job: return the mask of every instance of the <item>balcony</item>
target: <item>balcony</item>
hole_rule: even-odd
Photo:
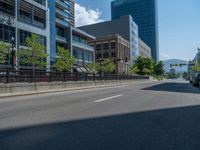
[[[56,14],[57,13],[63,17],[64,18],[65,18],[69,19],[69,15],[70,17],[69,12],[67,12],[57,8],[56,10]]]
[[[56,0],[57,4],[60,4],[58,5],[65,9],[68,7],[69,7],[70,3],[69,5],[69,2],[60,0]]]
[[[36,2],[44,6],[46,6],[46,0],[33,0]]]
[[[93,47],[83,43],[81,43],[77,41],[73,40],[72,43],[73,46],[83,49],[91,51],[94,51],[94,48]]]
[[[56,40],[63,43],[67,43],[67,39],[66,38],[59,35],[56,35]]]
[[[68,27],[69,25],[69,21],[67,21],[63,19],[56,18],[56,22],[61,25],[65,27]]]
[[[45,24],[41,22],[35,21],[37,20],[32,20],[31,18],[26,16],[20,15],[19,19],[22,21],[32,25],[34,25],[41,28],[45,28]]]
[[[13,27],[14,23],[14,19],[16,19],[12,16],[8,14],[1,12],[0,13],[0,22],[1,24],[12,25]]]
[[[47,7],[46,9],[47,5],[46,7],[46,1],[44,0],[24,0],[27,2],[45,11],[46,11]]]

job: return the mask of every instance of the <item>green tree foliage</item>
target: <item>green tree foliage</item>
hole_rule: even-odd
[[[134,73],[142,75],[151,75],[153,71],[153,62],[150,58],[146,58],[139,56],[135,62],[135,64],[131,67],[131,71]]]
[[[168,79],[176,79],[180,77],[182,75],[179,73],[173,72],[170,72],[166,73],[167,80]]]
[[[193,66],[192,71],[196,72],[200,72],[200,61],[199,61],[195,63],[195,66]]]
[[[189,75],[188,72],[184,72],[183,74],[183,78],[186,79],[188,79]]]
[[[116,69],[116,67],[113,61],[114,60],[109,59],[105,59],[101,64],[99,69],[97,70],[101,70],[99,71],[106,73],[111,73],[115,71]]]
[[[157,76],[161,76],[164,75],[164,69],[163,68],[164,66],[162,61],[157,61],[159,62],[153,62],[153,74]]]
[[[5,64],[7,61],[7,57],[9,49],[8,45],[5,45],[7,44],[1,41],[0,42],[0,64]]]
[[[91,73],[95,73],[100,71],[100,65],[98,64],[99,63],[93,62],[87,65],[88,70],[89,69]]]
[[[34,34],[32,34],[32,36],[26,39],[26,42],[27,48],[21,49],[17,54],[18,57],[21,65],[31,66],[40,68],[44,68],[47,64],[46,59],[48,55],[47,55],[46,51],[46,47],[41,44],[40,43],[40,37],[38,35]]]
[[[56,70],[61,72],[62,71],[71,71],[72,68],[75,61],[75,58],[72,56],[71,55],[69,51],[64,49],[63,47],[58,47],[58,51],[57,55],[56,62],[53,66]]]
[[[134,73],[141,75],[150,75],[154,76],[154,78],[161,80],[164,78],[164,71],[163,66],[164,66],[162,62],[160,61],[156,62],[149,58],[141,57],[142,56],[138,57],[136,61],[135,60],[135,64],[131,67],[131,72]]]

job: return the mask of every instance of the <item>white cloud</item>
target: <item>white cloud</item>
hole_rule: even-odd
[[[96,10],[92,9],[87,9],[87,8],[76,3],[75,6],[75,22],[76,26],[81,26],[85,25],[92,24],[104,21],[105,20],[100,19],[101,13],[102,15],[101,10],[100,12],[97,8]]]
[[[160,53],[160,60],[167,60],[172,58],[167,54],[163,53],[162,53]]]

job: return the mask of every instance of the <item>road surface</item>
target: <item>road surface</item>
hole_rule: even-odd
[[[0,150],[196,150],[200,149],[200,90],[191,86],[188,82],[176,80],[169,80],[171,81],[136,83],[125,86],[97,89],[92,89],[45,94],[28,96],[16,97],[0,99]]]

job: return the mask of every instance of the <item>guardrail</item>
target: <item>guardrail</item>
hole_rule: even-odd
[[[62,72],[52,71],[40,70],[36,68],[33,69],[29,68],[14,68],[16,69],[8,68],[0,68],[0,83],[20,83],[29,82],[27,83],[36,82],[56,82],[60,81],[64,82],[71,81],[87,81],[106,80],[128,80],[145,79],[149,79],[149,77],[148,76],[130,75],[122,75],[114,74],[102,73],[100,74],[86,73],[72,72],[74,73],[68,72]]]

